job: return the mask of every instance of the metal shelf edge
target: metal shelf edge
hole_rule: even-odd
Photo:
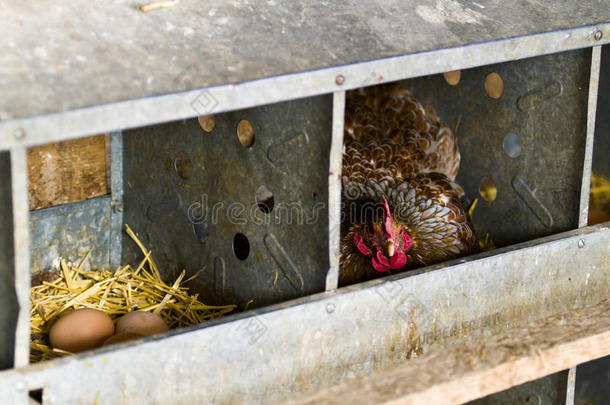
[[[610,23],[600,24],[519,37],[363,62],[354,64],[261,79],[235,84],[230,84],[172,94],[160,95],[50,114],[0,122],[0,150],[9,149],[16,146],[29,146],[65,140],[95,134],[149,125],[203,115],[212,114],[357,88],[370,85],[519,59],[605,44],[610,42]],[[602,31],[602,38],[596,41],[594,33]],[[335,80],[340,74],[344,80]]]

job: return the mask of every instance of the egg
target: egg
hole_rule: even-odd
[[[124,332],[126,333],[120,333],[112,336],[106,340],[103,344],[103,346],[111,345],[113,344],[125,342],[130,340],[137,339],[143,337],[141,334],[134,333],[128,332]]]
[[[74,353],[99,347],[101,347],[105,340],[114,334],[114,324],[110,317],[105,313],[98,310],[88,308],[84,308],[69,313],[60,318],[51,328],[49,334],[49,340],[52,347]]]
[[[116,334],[129,332],[147,336],[165,332],[169,329],[163,320],[157,315],[151,312],[139,311],[134,311],[126,314],[119,319],[116,326]]]

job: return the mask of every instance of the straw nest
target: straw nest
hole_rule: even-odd
[[[70,354],[61,350],[51,348],[48,343],[48,333],[52,324],[65,313],[82,308],[91,308],[101,310],[115,320],[125,313],[135,310],[153,312],[160,316],[170,328],[177,328],[196,324],[219,317],[235,309],[236,305],[214,306],[207,305],[198,300],[198,294],[190,295],[184,284],[196,277],[197,275],[185,280],[185,270],[171,285],[164,282],[151,255],[127,224],[126,232],[141,249],[144,258],[135,269],[129,265],[120,267],[113,272],[108,270],[83,270],[83,265],[91,251],[77,265],[61,260],[59,269],[51,273],[44,273],[39,285],[34,285],[31,289],[31,340],[30,361],[34,362]]]

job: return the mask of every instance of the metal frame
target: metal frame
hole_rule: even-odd
[[[123,213],[123,138],[121,132],[114,132],[110,134],[110,140],[111,190],[111,200],[110,207],[111,213],[109,259],[110,267],[115,268],[121,265],[122,239]]]
[[[23,404],[28,391],[43,388],[45,403],[136,403],[145,403],[152,399],[160,403],[179,402],[230,402],[238,397],[251,403],[279,401],[294,393],[312,391],[354,375],[359,375],[397,363],[430,350],[458,342],[465,337],[492,335],[509,326],[517,326],[556,313],[597,303],[610,294],[606,281],[610,275],[610,268],[604,265],[610,255],[610,230],[606,224],[584,228],[428,268],[415,275],[397,275],[256,310],[156,337],[11,370],[0,373],[0,397],[13,404]],[[450,287],[460,285],[459,291]]]
[[[332,290],[338,288],[339,272],[340,240],[341,197],[341,177],[342,167],[343,145],[345,101],[345,91],[334,93],[333,104],[332,141],[331,143],[329,175],[329,197],[328,201],[329,213],[329,259],[330,267],[326,281],[326,291]]]
[[[587,124],[586,141],[581,188],[579,212],[579,228],[587,226],[588,221],[589,203],[593,153],[597,106],[599,79],[601,63],[601,46],[592,47],[591,69],[589,85],[589,91],[587,113]],[[577,367],[571,367],[568,372],[566,395],[566,405],[573,405],[575,397],[575,390]]]
[[[586,141],[581,190],[581,196],[579,210],[579,227],[586,226],[588,219],[590,188],[591,175],[592,169],[593,149],[597,107],[599,80],[601,61],[601,46],[592,47],[591,71],[590,76],[587,115],[587,124]]]
[[[128,101],[15,120],[0,122],[0,149],[10,149],[14,232],[15,284],[20,310],[16,332],[15,369],[0,373],[0,396],[15,404],[27,403],[27,390],[44,388],[44,400],[51,404],[68,400],[118,402],[123,398],[164,401],[191,400],[198,395],[231,401],[224,375],[246,375],[242,381],[230,381],[235,392],[248,393],[253,401],[281,400],[288,391],[306,392],[357,373],[364,373],[457,339],[460,330],[475,334],[492,333],[506,326],[506,322],[523,322],[570,307],[582,307],[608,295],[608,269],[601,266],[610,254],[610,230],[605,226],[585,228],[428,268],[414,275],[401,275],[336,291],[338,270],[340,180],[345,90],[385,82],[610,43],[610,23],[420,53],[251,81]],[[195,116],[192,103],[204,92],[219,101],[209,114],[334,92],[332,142],[329,177],[329,270],[326,286],[328,292],[234,316],[164,336],[27,367],[29,347],[29,308],[30,268],[28,222],[26,146],[75,138],[89,134],[136,127]],[[600,46],[593,47],[587,137],[579,222],[582,227],[586,220],[599,65]],[[493,292],[499,288],[513,289],[513,302],[498,302]],[[120,134],[113,134],[111,143],[113,162],[121,153]],[[113,171],[112,200],[120,201],[121,190]],[[390,338],[377,333],[389,325],[394,329]],[[528,305],[528,314],[512,317],[522,305]],[[528,264],[514,269],[509,276],[504,269],[505,265]],[[492,303],[505,312],[488,313]],[[451,291],[456,282],[463,286],[463,292]],[[554,288],[562,292],[558,298],[549,292]],[[217,370],[219,357],[226,361]],[[603,32],[601,41],[592,33]],[[99,374],[101,381],[87,376]],[[163,387],[154,382],[165,379]],[[267,362],[265,374],[260,365]],[[576,271],[587,267],[587,273]]]
[[[10,156],[11,164],[11,171],[13,218],[14,255],[15,277],[14,275],[16,293],[19,306],[19,312],[15,334],[15,343],[14,364],[16,368],[29,364],[30,330],[30,262],[28,184],[27,157],[25,147],[12,148]]]
[[[216,101],[206,108],[205,114],[213,114],[339,91],[426,75],[548,54],[610,43],[610,23],[591,26],[580,27],[533,35],[399,56],[359,63],[267,78],[236,84],[229,84],[166,95],[150,97],[45,115],[0,122],[0,150],[12,148],[19,145],[28,146],[70,139],[92,134],[115,131],[198,116],[197,110],[193,105],[202,97]],[[603,33],[599,40],[595,39],[596,32]],[[343,79],[337,80],[340,75]]]

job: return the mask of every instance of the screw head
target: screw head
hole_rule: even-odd
[[[578,246],[579,248],[583,248],[585,246],[585,242],[584,239],[580,239],[578,242]]]
[[[597,41],[601,40],[603,36],[603,32],[600,30],[599,30],[594,33],[594,39]]]
[[[26,134],[25,130],[21,127],[14,129],[14,137],[17,139],[22,139],[24,138]]]
[[[326,310],[329,314],[334,312],[335,310],[335,304],[331,303],[328,303],[326,307]]]
[[[342,75],[337,75],[335,79],[336,84],[338,85],[342,85],[345,81],[345,77]]]

